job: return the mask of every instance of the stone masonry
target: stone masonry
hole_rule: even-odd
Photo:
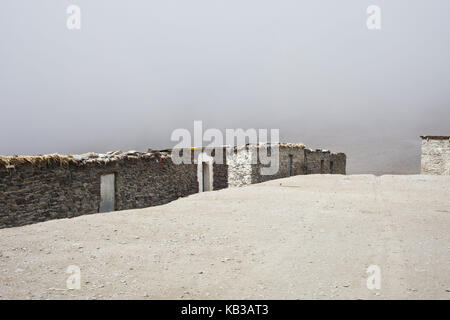
[[[421,172],[422,174],[445,175],[450,175],[450,136],[421,136],[422,140]]]
[[[179,166],[173,164],[168,154],[143,156],[137,153],[131,153],[109,161],[86,161],[82,160],[78,163],[71,163],[67,165],[51,164],[38,167],[26,163],[8,169],[4,167],[0,169],[0,227],[16,226],[59,218],[67,218],[99,212],[100,196],[100,179],[102,175],[113,173],[116,177],[115,186],[115,210],[121,210],[139,208],[163,204],[198,191],[195,164]]]
[[[197,148],[184,149],[190,159],[189,163],[176,164],[171,160],[174,150],[138,152],[132,151],[123,153],[118,151],[105,154],[89,154],[69,156],[52,155],[23,157],[0,157],[0,228],[17,226],[54,219],[75,217],[80,215],[98,213],[100,209],[101,197],[101,176],[114,174],[113,194],[111,196],[114,200],[114,210],[134,209],[164,204],[182,197],[202,191],[202,164],[198,156],[205,153],[209,154],[209,170],[212,174],[208,181],[212,186],[209,190],[217,190],[229,187],[236,187],[296,175],[319,173],[345,174],[346,158],[344,153],[333,154],[324,150],[310,150],[299,144],[279,144],[279,170],[274,175],[261,175],[261,168],[264,167],[259,160],[252,162],[263,150],[261,145],[250,145],[231,148],[223,147],[222,154],[215,154],[215,149]]]
[[[228,170],[228,180],[229,186],[240,186],[297,175],[312,174],[346,174],[346,157],[344,153],[333,154],[326,150],[312,150],[308,149],[302,144],[283,143],[278,145],[279,159],[279,168],[278,172],[272,175],[261,175],[261,168],[265,166],[259,161],[260,152],[265,152],[270,154],[271,151],[261,146],[251,145],[243,147],[236,147],[233,154],[227,158]],[[251,163],[255,156],[258,160],[256,163]]]

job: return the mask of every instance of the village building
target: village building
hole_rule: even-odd
[[[450,175],[450,136],[421,136],[422,140],[422,144],[421,167],[421,174],[446,175]]]
[[[217,190],[230,187],[237,187],[295,175],[314,174],[346,174],[346,156],[342,153],[332,153],[326,150],[309,150],[302,144],[283,143],[275,145],[249,145],[238,147],[204,148],[195,148],[140,152],[135,151],[123,152],[117,151],[104,154],[91,153],[80,155],[0,156],[0,228],[17,226],[59,218],[69,218],[86,214],[147,207],[164,204],[182,197],[201,192]],[[276,170],[266,175],[263,171],[275,163],[262,162],[262,155],[267,153],[276,163]],[[187,163],[175,164],[172,157],[175,152],[189,154]]]

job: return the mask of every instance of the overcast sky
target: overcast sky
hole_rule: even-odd
[[[91,151],[123,150],[173,147],[170,136],[175,128],[192,129],[194,120],[203,120],[205,128],[279,128],[282,141],[304,142],[310,146],[346,152],[352,172],[416,172],[420,163],[420,134],[450,135],[450,0],[341,0],[28,0],[2,0],[0,15],[0,154],[81,153]],[[66,9],[71,3],[81,7],[81,30],[68,30]],[[366,9],[371,3],[381,8],[381,30],[368,30]]]

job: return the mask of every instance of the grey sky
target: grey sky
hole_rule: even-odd
[[[420,134],[449,134],[450,98],[450,2],[446,0],[342,0],[301,1],[297,0],[54,0],[3,0],[0,13],[0,105],[1,117],[0,154],[79,153],[94,151],[122,150],[171,147],[170,134],[176,128],[192,128],[194,120],[203,120],[205,128],[279,128],[282,141],[303,142],[312,147],[321,147],[348,153],[350,172],[417,172],[419,162]],[[373,3],[382,9],[382,30],[372,32],[366,28],[366,8]],[[66,27],[66,7],[75,3],[81,7],[81,31],[69,31]]]

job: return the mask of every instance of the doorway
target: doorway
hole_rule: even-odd
[[[288,158],[288,177],[292,176],[292,169],[293,159],[293,155],[290,154]]]
[[[210,156],[205,153],[199,155],[197,162],[197,170],[198,184],[198,188],[199,192],[205,192],[213,190],[213,167],[214,159]]]
[[[99,213],[114,211],[115,209],[115,174],[101,175],[100,192],[100,198],[101,198],[100,202]]]
[[[210,189],[210,182],[211,178],[210,177],[210,173],[209,166],[207,162],[202,162],[202,192],[208,191],[212,191]]]

